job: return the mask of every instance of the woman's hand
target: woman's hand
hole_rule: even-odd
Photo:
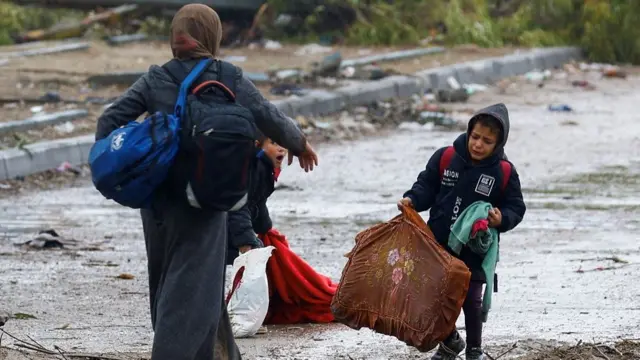
[[[498,208],[494,208],[490,210],[488,215],[489,227],[494,228],[496,228],[500,226],[502,222],[502,215],[499,209]]]
[[[298,156],[298,158],[300,165],[305,171],[305,172],[312,171],[314,167],[318,165],[318,157],[311,145],[307,142],[305,146],[305,150]],[[292,165],[294,155],[289,150],[288,155],[288,165]]]

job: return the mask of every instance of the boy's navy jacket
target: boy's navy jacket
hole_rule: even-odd
[[[248,200],[244,207],[237,211],[228,213],[228,234],[230,247],[237,249],[243,246],[249,245],[253,247],[261,247],[264,245],[255,235],[265,233],[272,228],[272,222],[266,204],[268,197],[274,192],[274,168],[272,163],[264,154],[262,150],[257,150],[253,171],[248,192]]]
[[[513,165],[506,187],[503,192],[500,185],[504,179],[499,160],[507,160],[503,150],[509,135],[509,116],[505,104],[496,104],[480,110],[474,115],[489,115],[497,119],[503,127],[502,139],[496,146],[494,153],[488,158],[476,164],[472,164],[467,145],[467,141],[470,128],[456,139],[453,144],[455,151],[450,163],[444,170],[444,175],[440,176],[440,160],[446,147],[437,150],[429,160],[425,170],[421,172],[412,188],[403,195],[411,199],[415,208],[419,212],[430,209],[428,224],[433,232],[437,241],[446,248],[451,227],[465,208],[476,201],[487,201],[502,212],[502,225],[496,229],[501,233],[511,230],[522,221],[526,208],[523,198],[518,173]],[[472,271],[472,280],[485,280],[481,268],[482,258],[467,249],[463,249],[460,257]]]

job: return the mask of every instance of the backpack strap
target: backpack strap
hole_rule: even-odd
[[[439,167],[440,178],[442,179],[444,172],[446,169],[450,164],[454,154],[455,154],[455,150],[453,146],[448,146],[444,151],[441,156]]]
[[[188,73],[184,65],[180,61],[175,59],[168,62],[162,66],[176,84],[180,84],[180,87],[174,110],[174,114],[179,117],[183,117],[186,104],[187,95],[193,83],[207,70],[214,60],[210,58],[201,59]]]
[[[177,116],[182,117],[184,113],[186,102],[187,95],[191,86],[196,79],[200,77],[205,70],[212,64],[213,60],[209,58],[207,58],[199,61],[198,63],[181,83],[179,92],[175,107],[174,114]]]
[[[501,190],[504,192],[508,184],[508,182],[510,178],[512,170],[512,166],[509,162],[505,160],[501,160],[500,163],[501,171],[503,176],[503,180],[501,186]]]
[[[225,97],[232,103],[236,101],[236,67],[230,63],[224,61],[216,60],[217,70],[217,80],[209,80],[203,82],[193,89],[192,94],[196,95],[212,88],[216,88],[222,91]]]

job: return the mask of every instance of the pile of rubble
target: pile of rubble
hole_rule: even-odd
[[[404,100],[379,101],[366,106],[361,106],[330,116],[309,117],[297,116],[296,120],[305,133],[315,139],[323,141],[340,140],[352,140],[364,136],[374,134],[383,130],[396,128],[405,123],[413,123],[423,126],[433,127],[440,130],[459,131],[466,129],[466,123],[471,111],[454,111],[437,103],[435,94],[427,94],[423,96],[415,95],[410,99]]]

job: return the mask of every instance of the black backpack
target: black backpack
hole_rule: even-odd
[[[232,64],[217,60],[212,60],[210,66],[217,66],[217,79],[195,82],[188,94],[180,131],[180,148],[174,168],[173,184],[179,186],[178,192],[182,194],[191,206],[207,210],[224,211],[236,211],[246,204],[251,176],[251,163],[255,154],[255,140],[257,136],[257,128],[250,110],[236,103],[235,97],[237,68]],[[189,72],[179,60],[171,60],[162,66],[178,85]]]

